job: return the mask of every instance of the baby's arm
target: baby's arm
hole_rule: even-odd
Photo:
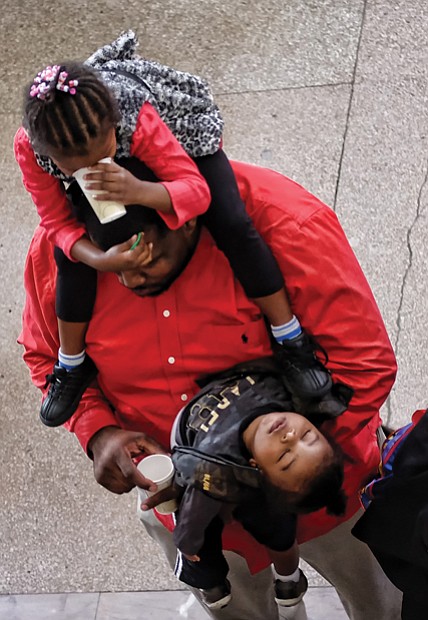
[[[205,532],[206,528],[212,520],[220,511],[222,507],[222,503],[197,490],[192,487],[187,487],[181,500],[175,528],[173,534],[174,543],[181,552],[188,557],[196,556],[203,545]]]

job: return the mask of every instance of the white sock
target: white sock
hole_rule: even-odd
[[[61,347],[58,352],[58,359],[59,365],[69,371],[73,369],[82,364],[85,358],[85,349],[78,354],[74,355],[69,355],[62,352]]]
[[[280,344],[285,340],[289,340],[298,336],[299,336],[302,331],[300,323],[296,316],[293,315],[293,318],[288,322],[282,325],[276,326],[271,326],[271,330],[274,337],[276,341]]]
[[[299,581],[300,575],[300,571],[298,566],[295,571],[289,575],[280,575],[275,569],[275,567],[273,567],[273,571],[274,577],[280,581],[284,582],[288,582],[293,581],[297,583]]]

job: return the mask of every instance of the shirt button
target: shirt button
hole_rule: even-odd
[[[171,314],[169,310],[164,310],[163,312],[163,316],[166,318],[168,318],[170,315]]]
[[[188,395],[184,393],[181,396],[181,400],[183,401],[187,401],[188,399]]]
[[[175,359],[173,356],[170,356],[168,359],[168,363],[172,365],[173,364],[174,364],[176,360]]]

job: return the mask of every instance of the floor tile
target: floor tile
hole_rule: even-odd
[[[208,620],[208,617],[192,595],[182,591],[172,592],[119,593],[113,594],[107,593],[101,594],[96,620],[140,620],[144,617],[144,620],[177,620],[181,618],[188,620]]]
[[[0,596],[0,619],[6,620],[95,620],[99,595],[96,593],[65,593],[63,594],[39,595],[18,595]]]

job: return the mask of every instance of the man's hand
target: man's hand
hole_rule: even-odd
[[[141,233],[140,241],[137,243],[138,236],[134,235],[127,241],[109,248],[102,256],[97,259],[97,271],[105,271],[118,273],[118,272],[137,269],[150,263],[152,259],[152,254],[153,244],[144,242],[144,233]]]
[[[111,492],[119,494],[128,492],[137,485],[145,490],[156,491],[157,486],[141,474],[132,459],[142,454],[154,454],[158,453],[167,454],[165,450],[156,442],[142,433],[124,430],[117,427],[108,426],[101,429],[91,438],[88,447],[93,456],[94,468],[94,475],[97,482]]]

